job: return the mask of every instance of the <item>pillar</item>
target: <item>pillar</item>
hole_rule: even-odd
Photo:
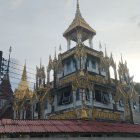
[[[70,48],[71,43],[70,38],[67,38],[67,50],[71,49]]]
[[[93,48],[93,36],[90,36],[89,40],[89,44],[90,48]]]

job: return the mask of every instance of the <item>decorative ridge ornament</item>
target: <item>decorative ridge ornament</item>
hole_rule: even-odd
[[[80,10],[79,1],[80,0],[77,0],[77,7],[75,17],[81,17],[82,18]]]
[[[26,65],[26,60],[24,66],[24,67],[22,75],[22,78],[20,78],[24,81],[28,80],[27,79],[27,78]]]

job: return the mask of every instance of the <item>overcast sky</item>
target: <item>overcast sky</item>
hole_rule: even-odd
[[[63,45],[62,46],[62,52],[66,51],[67,47],[65,38],[63,38],[62,34],[70,24],[75,16],[76,6],[76,0],[0,0],[0,48],[4,53],[4,57],[8,58],[8,52],[10,44],[12,47],[12,57],[18,59],[23,65],[26,58],[27,67],[31,67],[35,70],[36,65],[39,65],[40,58],[42,58],[42,64],[46,67],[48,63],[49,54],[54,55],[55,45],[58,53],[59,44]],[[124,61],[126,59],[130,72],[130,76],[134,75],[134,81],[140,82],[140,17],[140,0],[80,0],[80,8],[83,18],[88,22],[90,26],[96,30],[97,34],[94,38],[93,43],[95,49],[99,50],[99,40],[102,44],[102,52],[105,49],[104,44],[106,44],[108,54],[109,56],[112,51],[114,59],[118,64],[122,53]]]

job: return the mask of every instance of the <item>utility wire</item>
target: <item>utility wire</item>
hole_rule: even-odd
[[[18,86],[19,84],[20,83],[11,82],[10,83]],[[29,90],[30,89],[34,90],[34,88],[29,86]],[[22,85],[20,86],[24,87],[26,86]]]
[[[21,74],[10,71],[9,73],[16,75],[19,75],[21,78],[22,74]],[[31,77],[27,76],[28,79],[37,80]]]
[[[21,71],[23,71],[23,69],[15,68],[17,67],[11,66],[9,64],[9,68],[15,69]],[[24,67],[23,65],[17,64],[13,62],[10,61],[10,63],[14,63],[14,64],[19,66]],[[29,72],[27,69],[27,73],[29,73],[33,75],[37,75],[35,73]],[[33,69],[26,67],[26,68],[31,70],[34,71]],[[3,63],[3,66],[7,67],[7,65]]]
[[[15,65],[19,65],[18,66],[24,67],[24,65],[19,64],[12,61],[9,62]],[[34,69],[30,67],[28,67],[26,68],[34,71]]]
[[[13,79],[21,80],[22,79],[12,76],[8,76]],[[27,82],[34,84],[36,83],[29,81],[28,81]],[[23,81],[25,81],[24,79]]]

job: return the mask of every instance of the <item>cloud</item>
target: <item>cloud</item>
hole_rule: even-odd
[[[17,8],[21,6],[23,4],[24,0],[10,0],[10,3],[13,9]]]

